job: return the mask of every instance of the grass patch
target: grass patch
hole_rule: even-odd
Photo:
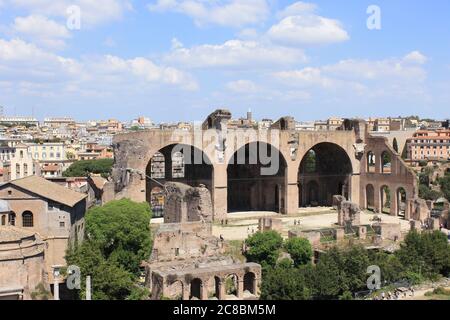
[[[241,262],[245,262],[246,258],[243,256],[242,251],[243,241],[241,240],[229,240],[231,241],[227,241],[227,247],[225,253],[227,255],[229,255],[234,259]]]

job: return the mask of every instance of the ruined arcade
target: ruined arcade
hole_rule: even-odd
[[[212,220],[217,221],[226,220],[228,212],[241,211],[270,211],[285,214],[296,213],[300,207],[315,206],[333,206],[333,196],[340,195],[364,209],[371,209],[376,212],[383,212],[387,197],[391,198],[388,213],[392,215],[402,215],[408,220],[417,209],[417,190],[415,174],[406,165],[399,155],[389,144],[386,138],[370,136],[364,120],[345,120],[342,126],[336,130],[322,131],[295,131],[295,120],[290,117],[282,117],[268,129],[242,128],[228,125],[232,114],[226,110],[215,110],[201,125],[197,125],[191,130],[148,130],[116,135],[114,139],[115,161],[113,176],[115,195],[117,199],[126,197],[139,202],[146,201],[153,203],[154,194],[162,194],[163,186],[169,182],[179,182],[194,187],[202,185],[210,191],[212,199]]]

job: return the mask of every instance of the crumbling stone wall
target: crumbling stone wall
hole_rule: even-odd
[[[377,223],[372,225],[372,227],[377,235],[378,235],[384,240],[401,240],[401,228],[400,224],[392,223]]]
[[[193,187],[180,183],[170,182],[165,185],[165,208],[164,223],[174,223],[195,222],[199,221],[204,222],[212,222],[213,218],[213,209],[210,192],[203,184],[198,187]]]
[[[211,196],[209,191],[204,184],[200,186],[196,188],[192,188],[188,189],[185,196],[185,200],[187,203],[187,220],[190,221],[213,222],[213,208],[211,200]]]
[[[282,231],[282,220],[278,218],[266,217],[261,217],[263,218],[259,218],[258,225],[258,230],[261,232],[269,231],[273,230],[278,232],[281,233]]]
[[[355,203],[348,201],[342,201],[338,206],[338,224],[341,226],[347,226],[360,225],[360,217],[361,211],[358,205]]]
[[[426,200],[418,198],[411,200],[409,202],[410,211],[409,209],[410,213],[409,219],[424,222],[426,219],[430,217],[430,211],[431,213],[430,207]]]

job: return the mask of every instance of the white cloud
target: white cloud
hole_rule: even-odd
[[[41,15],[32,15],[25,17],[16,17],[12,26],[13,31],[31,38],[35,42],[41,45],[52,48],[61,48],[65,46],[64,40],[70,38],[70,34],[64,25],[62,25]]]
[[[302,50],[271,45],[253,41],[231,40],[222,44],[216,45],[206,44],[190,48],[178,47],[165,57],[165,60],[179,64],[186,67],[194,68],[217,67],[232,67],[251,68],[257,66],[262,66],[266,68],[270,68],[274,65],[286,65],[305,62],[307,58]]]
[[[245,28],[247,29],[240,30],[237,35],[238,35],[239,38],[247,40],[254,40],[260,37],[258,31],[252,28]]]
[[[149,10],[155,12],[175,12],[184,14],[192,18],[197,25],[216,24],[224,26],[239,27],[247,25],[257,24],[267,19],[270,12],[269,7],[266,0],[220,0],[216,1],[194,0],[157,0],[156,2],[148,5]]]
[[[277,13],[277,17],[280,19],[290,16],[300,15],[313,12],[317,9],[317,5],[312,3],[308,3],[299,1],[294,3],[283,10]]]
[[[259,88],[258,87],[253,81],[247,80],[237,80],[235,81],[227,82],[226,87],[233,92],[238,93],[250,94],[253,93],[257,92]]]
[[[318,67],[308,67],[298,70],[290,70],[273,73],[273,77],[286,85],[294,87],[305,87],[323,89],[340,93],[344,92],[369,96],[386,96],[384,95],[411,97],[415,95],[424,95],[425,90],[423,86],[427,76],[426,70],[423,67],[410,63],[409,59],[402,58],[394,58],[382,60],[360,60],[354,59],[342,60],[335,64]]]
[[[424,55],[418,51],[413,51],[405,56],[403,59],[406,62],[411,63],[424,64],[427,62],[428,58]]]
[[[318,86],[326,88],[330,88],[336,85],[336,81],[328,77],[324,76],[320,68],[307,67],[300,70],[296,70],[284,71],[274,73],[274,76],[278,79],[285,81],[286,83],[290,83],[294,86]]]
[[[6,40],[0,39],[0,81],[19,83],[43,84],[48,87],[48,92],[57,92],[62,88],[66,90],[98,91],[113,92],[119,88],[128,87],[139,87],[169,85],[177,86],[187,90],[197,90],[197,84],[190,75],[171,67],[157,65],[148,59],[141,57],[126,59],[110,55],[80,59],[70,59],[48,52],[20,39]]]
[[[68,16],[67,9],[72,6],[79,6],[81,10],[81,27],[91,27],[113,21],[121,20],[125,12],[132,10],[132,6],[130,0],[56,0],[5,0],[17,7],[22,8],[33,14],[38,14],[46,16],[58,17],[66,19]]]
[[[277,24],[271,27],[268,32],[270,39],[276,42],[291,45],[320,44],[326,44],[342,42],[349,39],[349,35],[342,27],[340,22],[336,20],[326,18],[311,14],[306,15],[299,15],[286,17]]]
[[[359,60],[349,59],[347,60],[343,60],[334,65],[326,66],[322,68],[324,72],[343,78],[348,78],[366,80],[387,80],[391,79],[393,80],[398,79],[415,82],[420,81],[424,81],[426,78],[426,72],[422,67],[410,64],[403,59],[388,59],[375,61],[367,60]]]

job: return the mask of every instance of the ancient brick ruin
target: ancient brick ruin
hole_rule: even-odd
[[[233,296],[242,299],[253,299],[258,297],[261,278],[261,267],[254,263],[242,263],[225,254],[224,241],[212,235],[212,207],[210,194],[206,186],[193,187],[180,183],[167,183],[165,187],[166,197],[164,223],[160,225],[155,236],[152,254],[146,265],[146,282],[151,291],[151,299],[167,298],[174,299],[198,299],[202,300],[213,299],[224,300]]]

